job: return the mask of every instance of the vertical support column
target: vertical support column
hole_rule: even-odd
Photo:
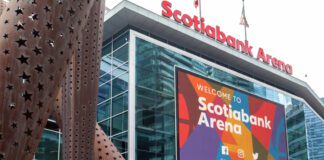
[[[128,158],[134,160],[136,159],[136,38],[134,33],[131,29],[130,32],[129,53],[129,93],[128,97],[129,101],[128,110],[128,138]]]

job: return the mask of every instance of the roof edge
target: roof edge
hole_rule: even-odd
[[[288,75],[267,65],[262,62],[255,59],[252,59],[243,55],[237,51],[233,50],[227,46],[219,43],[217,43],[209,38],[205,37],[191,29],[183,26],[175,22],[161,16],[134,3],[127,1],[122,1],[109,11],[104,17],[105,22],[111,18],[115,16],[121,11],[125,9],[135,12],[158,23],[162,25],[168,26],[169,28],[178,30],[181,33],[193,38],[206,44],[228,53],[237,58],[240,58],[246,62],[257,66],[262,69],[266,70],[277,76],[281,78],[289,81],[300,87],[304,88],[304,92],[310,93],[313,99],[317,101],[317,106],[311,106],[324,120],[324,102],[321,101],[319,97],[312,89],[307,82],[290,75]],[[311,101],[302,97],[306,102]],[[166,23],[170,23],[171,26],[165,25]],[[150,18],[148,15],[154,16]],[[231,53],[236,52],[235,55]]]

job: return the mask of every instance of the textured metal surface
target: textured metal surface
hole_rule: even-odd
[[[94,154],[94,159],[97,160],[124,160],[124,158],[117,149],[98,124],[99,123],[96,123],[94,139],[94,146],[93,150]],[[62,125],[62,117],[61,119],[62,113],[62,99],[64,99],[64,98],[61,92],[63,91],[61,89],[60,92],[58,95],[56,99],[55,107],[53,111],[53,114],[57,123],[57,125],[61,127]]]
[[[71,60],[72,50],[80,38],[81,30],[86,23],[90,9],[93,5],[94,0],[72,0],[68,1],[56,0],[18,0],[10,2],[3,13],[0,18],[0,47],[1,51],[0,56],[0,148],[0,159],[13,160],[17,160],[32,159],[48,117],[54,103],[63,76]],[[88,143],[92,143],[93,139],[90,137],[81,137],[78,139],[87,139]],[[78,148],[82,153],[85,149]]]
[[[63,126],[62,128],[62,114],[63,110],[62,105],[62,88],[60,88],[57,96],[54,103],[52,114],[51,114],[54,119],[55,119],[57,127],[58,126],[62,131]]]
[[[96,126],[95,138],[94,147],[95,159],[98,160],[124,160],[124,159],[120,153],[111,141],[105,134],[98,124]]]
[[[93,145],[95,132],[97,99],[99,74],[99,67],[101,59],[102,30],[104,11],[104,5],[100,5],[105,1],[95,1],[89,15],[89,18],[85,26],[82,30],[82,34],[78,35],[77,44],[74,49],[75,54],[72,57],[72,61],[70,62],[68,70],[65,75],[65,80],[63,83],[62,91],[63,99],[62,121],[63,139],[63,155],[64,159],[94,159],[93,154]]]

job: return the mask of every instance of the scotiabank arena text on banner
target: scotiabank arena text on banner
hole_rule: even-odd
[[[222,32],[220,26],[216,26],[216,27],[205,24],[205,20],[203,17],[199,18],[198,16],[191,16],[187,14],[183,14],[180,10],[172,10],[172,3],[163,0],[162,5],[162,9],[163,7],[162,14],[163,16],[169,18],[173,17],[176,22],[182,24],[187,27],[192,28],[196,31],[213,39],[234,49],[243,53],[252,58],[256,58],[257,60],[260,60],[266,64],[271,65],[275,68],[284,72],[292,76],[293,70],[291,65],[287,64],[283,61],[271,56],[271,55],[266,54],[262,48],[259,48],[258,51],[257,56],[255,57],[253,53],[253,46],[251,46],[247,40],[242,41],[230,35],[226,35],[226,33]]]

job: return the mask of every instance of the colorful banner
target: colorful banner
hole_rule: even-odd
[[[176,67],[176,97],[177,119],[177,131],[178,147],[177,152],[178,160],[288,160],[286,134],[285,115],[284,106],[266,100],[203,77],[182,69]]]

